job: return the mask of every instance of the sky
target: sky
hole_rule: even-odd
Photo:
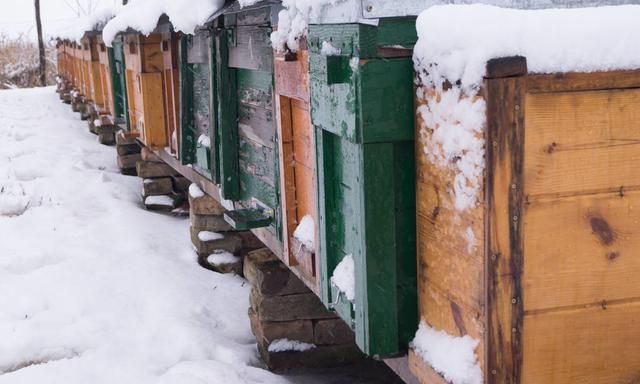
[[[83,11],[78,9],[77,2],[86,10],[90,4],[92,9],[105,6],[119,4],[122,0],[40,0],[42,23],[45,36],[49,36],[69,25],[78,17],[78,12],[82,15]],[[36,39],[34,0],[0,0],[0,34],[12,36],[17,36],[21,34],[25,34],[31,39]]]

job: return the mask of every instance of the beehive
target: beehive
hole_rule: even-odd
[[[219,163],[216,142],[217,138],[215,104],[215,85],[214,81],[215,67],[215,59],[213,55],[215,51],[210,48],[216,41],[208,29],[198,29],[194,35],[184,35],[181,39],[181,68],[182,104],[181,149],[180,157],[184,164],[191,164],[195,170],[215,183],[220,183],[218,167]]]
[[[134,32],[124,34],[124,44],[126,72],[126,92],[127,96],[130,130],[139,135],[140,140],[148,146],[162,149],[168,145],[168,140],[166,132],[166,122],[163,85],[163,56],[161,48],[162,37],[161,33],[152,33],[147,36]]]
[[[526,58],[516,57],[489,61],[482,91],[476,99],[486,103],[486,178],[480,181],[479,204],[461,211],[455,207],[455,197],[451,192],[456,172],[430,161],[427,146],[429,126],[418,113],[417,178],[418,263],[420,316],[430,326],[456,336],[469,335],[480,342],[476,352],[487,383],[633,383],[640,377],[640,363],[636,353],[640,348],[640,310],[638,284],[632,283],[640,270],[637,247],[640,240],[636,229],[640,216],[636,211],[638,174],[635,164],[639,157],[637,139],[640,126],[640,71],[539,75],[527,73]],[[413,356],[414,370],[427,383],[428,368]],[[444,97],[425,87],[422,93],[432,97],[418,99],[419,106]]]
[[[85,33],[85,34],[81,41],[82,47],[82,54],[83,66],[85,73],[84,78],[86,82],[85,89],[87,99],[94,104],[97,113],[104,113],[105,103],[102,87],[102,82],[100,70],[100,59],[98,55],[98,45],[97,34],[100,32],[91,31]]]
[[[415,186],[412,64],[411,55],[416,38],[414,18],[380,19],[378,26],[358,24],[312,25],[309,29],[309,50],[312,122],[315,127],[316,156],[319,209],[318,222],[320,243],[319,264],[323,302],[335,310],[354,329],[359,347],[368,354],[381,356],[397,354],[405,349],[417,326],[415,255]],[[355,269],[355,296],[352,301],[331,282],[336,267],[349,256],[353,257]]]

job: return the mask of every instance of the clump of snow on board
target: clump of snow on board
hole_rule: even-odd
[[[314,250],[315,234],[315,225],[313,217],[310,215],[305,215],[300,222],[294,231],[293,236],[309,250]]]
[[[268,347],[268,352],[284,352],[289,351],[302,352],[310,350],[316,348],[316,344],[311,344],[295,340],[290,340],[285,338],[283,339],[278,339],[271,342]]]
[[[484,160],[485,144],[483,136],[486,125],[486,104],[478,93],[482,83],[487,61],[494,58],[520,55],[526,57],[529,71],[539,73],[566,72],[585,72],[640,68],[640,50],[634,49],[640,28],[640,6],[626,6],[572,9],[527,10],[506,9],[476,4],[435,6],[421,13],[417,21],[418,40],[414,52],[414,62],[421,87],[416,93],[421,105],[417,112],[422,121],[420,134],[427,159],[438,166],[450,168],[456,173],[453,188],[456,208],[462,211],[476,206],[481,187],[485,164]],[[444,89],[443,83],[451,84],[450,88]]]
[[[207,21],[208,17],[221,8],[224,4],[224,0],[138,0],[130,2],[119,10],[115,16],[106,24],[103,30],[103,40],[109,47],[117,34],[130,28],[138,31],[146,35],[150,34],[156,27],[159,19],[164,13],[168,16],[173,26],[174,30],[186,33],[193,33],[197,27],[202,25]]]
[[[209,148],[211,147],[211,140],[209,136],[203,134],[198,137],[197,144],[204,147]]]
[[[200,198],[205,196],[205,194],[198,186],[198,185],[192,183],[189,187],[189,195],[193,198]]]
[[[220,233],[209,231],[200,231],[198,234],[198,239],[201,241],[205,242],[219,240],[224,238],[224,235]]]
[[[207,258],[207,262],[212,265],[223,265],[234,264],[240,261],[241,259],[240,257],[236,256],[231,253],[223,250],[219,250],[214,253],[210,254]]]
[[[343,293],[348,300],[352,302],[355,298],[355,267],[353,255],[347,254],[336,267],[331,278],[331,282],[339,291]]]
[[[325,56],[336,56],[341,54],[341,49],[334,46],[332,44],[330,41],[323,41],[322,43],[321,50],[321,54]]]
[[[176,204],[175,203],[174,199],[169,196],[165,195],[156,195],[152,196],[149,196],[145,198],[144,203],[147,205],[164,206],[168,207],[172,207]]]
[[[315,21],[320,21],[324,23],[351,23],[356,22],[377,25],[377,19],[362,19],[362,2],[358,0],[283,0],[282,4],[284,8],[278,15],[278,29],[271,34],[271,39],[273,47],[277,50],[282,51],[288,49],[295,53],[300,47],[300,41],[307,36],[309,23]]]
[[[420,357],[452,384],[483,384],[483,378],[482,371],[478,363],[475,350],[479,342],[467,335],[460,337],[451,336],[445,332],[435,330],[427,325],[425,322],[421,322],[418,330],[412,344],[416,354]]]

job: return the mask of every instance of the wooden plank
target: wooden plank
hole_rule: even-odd
[[[526,75],[528,71],[526,58],[521,56],[514,56],[510,57],[497,58],[491,59],[487,62],[485,78],[500,78]]]
[[[439,374],[428,364],[418,356],[412,348],[409,351],[408,358],[409,368],[417,378],[420,384],[450,384]]]
[[[295,61],[286,61],[283,56],[276,57],[274,73],[275,77],[275,86],[278,94],[280,95],[298,99],[304,101],[309,102],[309,66],[308,51],[304,50],[297,53],[297,57]]]
[[[487,181],[485,193],[487,204],[485,220],[487,227],[485,256],[486,260],[487,322],[487,366],[485,370],[487,382],[518,384],[521,378],[522,354],[522,342],[521,338],[523,315],[521,284],[522,266],[522,226],[521,213],[523,201],[522,174],[524,127],[524,104],[525,80],[521,77],[485,80],[485,97],[487,101],[487,148]]]
[[[154,147],[158,147],[162,148],[167,146],[167,133],[165,127],[165,122],[164,107],[162,73],[142,73],[140,76],[140,82],[143,106],[143,121],[144,141],[147,146]]]
[[[525,312],[598,303],[603,303],[630,298],[640,298],[640,285],[629,283],[636,279],[640,268],[640,232],[637,227],[640,222],[640,192],[576,196],[542,202],[536,202],[527,206],[524,218],[524,270],[523,283]]]
[[[236,71],[229,67],[228,35],[233,32],[225,30],[216,36],[216,70],[217,98],[218,102],[216,115],[218,120],[220,151],[220,179],[224,198],[233,200],[237,200],[240,195],[239,164],[239,144],[237,122],[237,110]]]
[[[527,90],[532,93],[545,92],[563,92],[572,91],[595,90],[620,89],[627,88],[636,88],[640,87],[640,71],[636,70],[630,70],[628,71],[616,71],[585,73],[560,73],[548,75],[531,75],[527,76]]]
[[[239,26],[232,30],[228,33],[235,33],[236,45],[229,48],[229,67],[236,68],[273,72],[273,51],[270,44],[270,34],[272,30],[270,27],[252,26]]]
[[[523,340],[524,356],[522,384],[563,384],[567,383],[598,384],[606,383],[635,384],[640,383],[640,360],[638,356],[640,344],[640,301],[616,305],[600,306],[581,309],[525,316]]]
[[[593,91],[527,95],[526,101],[526,127],[525,174],[527,195],[552,194],[605,190],[613,188],[640,186],[640,174],[635,167],[629,166],[640,161],[640,89]]]

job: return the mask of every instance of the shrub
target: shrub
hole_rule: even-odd
[[[0,33],[0,89],[34,87],[40,85],[39,80],[39,62],[38,45],[23,35],[16,37],[10,37]],[[56,65],[56,53],[54,41],[45,42],[46,68],[46,84],[50,85],[55,83]]]

